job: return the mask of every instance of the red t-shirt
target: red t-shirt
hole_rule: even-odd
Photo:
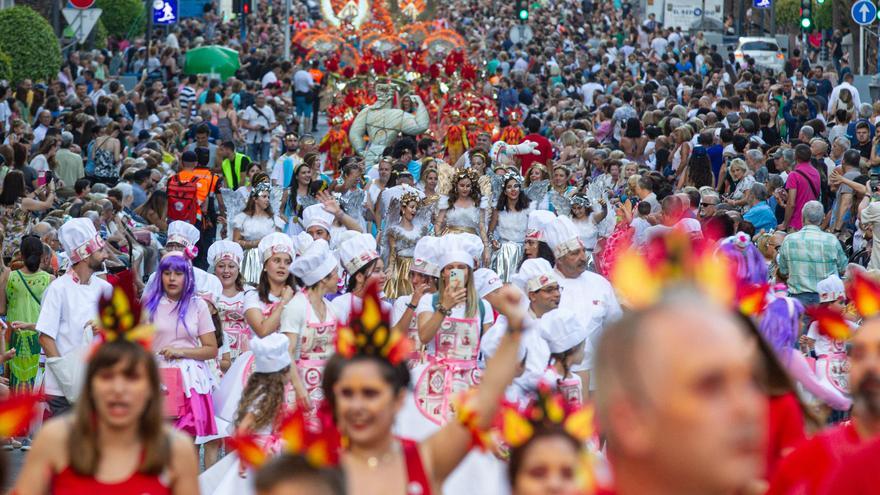
[[[802,442],[805,438],[803,413],[797,400],[793,393],[789,393],[779,396],[769,399],[767,449],[766,479],[770,479],[773,475],[778,464],[783,456],[782,452],[792,449]]]
[[[835,494],[860,495],[876,494],[880,493],[880,484],[878,484],[878,475],[877,471],[880,466],[880,440],[872,440],[871,442],[860,447],[852,453],[845,456],[835,472],[819,493],[830,495]]]
[[[818,200],[821,186],[821,178],[817,170],[810,163],[800,163],[795,168],[788,176],[785,185],[785,190],[796,189],[794,201],[794,210],[790,222],[790,226],[796,230],[800,230],[803,225],[802,216],[802,208],[809,201],[814,200]]]
[[[847,422],[825,431],[802,443],[792,452],[780,461],[770,483],[770,488],[766,495],[816,494],[835,472],[844,456],[856,451],[861,442],[855,429],[851,422]],[[850,493],[842,490],[836,493]]]
[[[528,134],[523,139],[523,141],[532,141],[538,143],[537,150],[541,153],[538,155],[531,154],[523,155],[519,155],[521,164],[522,174],[525,175],[530,167],[535,163],[547,164],[549,160],[553,158],[553,152],[552,145],[548,139],[539,134]]]

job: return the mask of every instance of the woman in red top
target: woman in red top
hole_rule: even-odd
[[[340,431],[349,440],[341,461],[350,495],[404,495],[408,494],[439,495],[444,481],[461,462],[472,447],[472,428],[484,430],[488,427],[507,386],[514,378],[520,337],[524,316],[516,288],[501,288],[495,309],[509,319],[508,331],[486,369],[472,405],[474,421],[467,426],[458,421],[452,420],[434,434],[419,442],[397,438],[391,433],[396,414],[403,407],[410,378],[405,359],[395,359],[382,355],[384,344],[376,345],[374,335],[383,335],[377,339],[386,342],[395,337],[385,338],[390,326],[384,314],[385,321],[376,325],[376,332],[365,339],[366,343],[346,357],[338,353],[327,362],[323,384],[325,395]],[[374,289],[365,296],[364,308],[378,308],[378,302],[371,306],[370,299],[378,297]],[[365,322],[376,320],[364,318]]]
[[[137,343],[119,338],[97,348],[89,362],[81,395],[77,401],[74,414],[53,419],[38,433],[13,490],[16,495],[44,494],[135,495],[198,494],[198,464],[191,440],[163,425],[160,383],[157,367],[149,351]]]

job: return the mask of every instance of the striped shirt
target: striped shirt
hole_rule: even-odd
[[[180,90],[179,98],[179,102],[181,110],[185,110],[188,105],[192,104],[190,111],[191,117],[195,117],[197,115],[196,94],[195,90],[188,86],[183,86]]]
[[[817,286],[819,282],[833,274],[843,273],[849,261],[838,239],[832,234],[823,231],[816,225],[807,225],[799,231],[786,236],[779,250],[778,269],[781,274],[787,277],[787,285],[791,294],[818,293]]]

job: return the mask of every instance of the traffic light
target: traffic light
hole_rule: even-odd
[[[819,6],[820,5],[824,4],[825,0],[816,0],[816,2]]]
[[[520,22],[524,22],[528,21],[529,15],[529,0],[516,0],[516,14],[517,18]]]
[[[800,21],[800,26],[804,32],[809,32],[813,30],[813,25],[812,0],[801,0]]]
[[[233,0],[232,5],[232,10],[237,14],[242,14],[246,15],[251,13],[251,0]]]

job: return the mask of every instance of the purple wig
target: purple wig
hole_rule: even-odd
[[[763,256],[755,245],[751,242],[746,234],[738,233],[726,239],[720,245],[719,250],[735,262],[737,268],[736,273],[737,281],[741,283],[752,284],[762,284],[768,281],[768,273],[767,264]]]
[[[163,257],[158,266],[156,279],[147,290],[143,297],[143,305],[148,310],[151,320],[156,313],[162,297],[166,295],[161,275],[166,271],[182,272],[184,276],[183,290],[175,308],[178,313],[178,323],[183,323],[184,328],[188,331],[185,319],[192,301],[195,294],[195,279],[192,264],[184,255],[175,253]]]
[[[769,343],[780,358],[786,357],[795,344],[799,334],[800,318],[805,309],[797,299],[782,297],[778,297],[768,304],[760,321],[759,330],[764,339]]]

